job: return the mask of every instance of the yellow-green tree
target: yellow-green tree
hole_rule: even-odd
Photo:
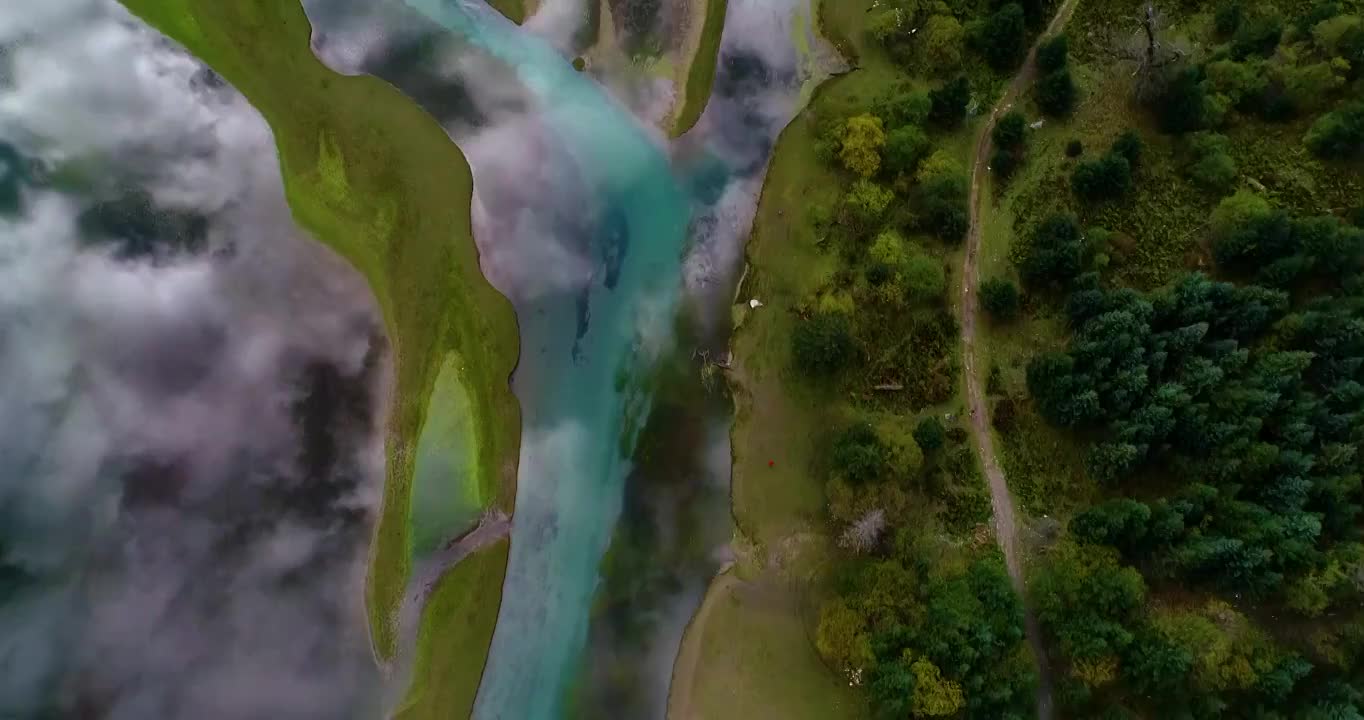
[[[816,639],[816,647],[827,663],[846,673],[856,673],[869,666],[874,660],[867,629],[866,619],[840,598],[827,603],[821,610]]]
[[[945,72],[957,68],[961,63],[965,35],[964,28],[956,18],[949,14],[935,14],[927,20],[921,32],[920,46],[921,60],[925,70],[936,72]]]
[[[840,156],[841,161],[848,170],[864,178],[871,178],[879,171],[881,162],[881,151],[885,144],[886,138],[881,118],[870,114],[863,114],[849,119],[845,125]]]
[[[944,678],[939,668],[927,659],[921,658],[909,665],[914,678],[914,695],[912,711],[914,717],[943,717],[955,715],[965,705],[962,690],[958,683]]]

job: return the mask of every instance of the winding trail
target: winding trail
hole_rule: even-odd
[[[977,138],[974,148],[969,203],[970,215],[963,272],[961,337],[971,429],[989,486],[997,540],[1003,553],[1007,570],[1013,585],[1025,604],[1025,632],[1038,664],[1039,684],[1037,698],[1039,720],[1050,720],[1053,716],[1052,681],[1037,619],[1027,605],[1022,565],[1017,546],[1017,532],[1013,503],[1004,474],[993,446],[988,415],[989,408],[978,372],[976,334],[979,306],[977,294],[982,227],[983,188],[989,171],[988,162],[992,146],[991,135],[999,116],[1009,111],[1023,92],[1030,87],[1036,75],[1035,55],[1039,45],[1062,29],[1071,16],[1078,0],[1064,0],[1047,28],[1032,46],[1024,63],[992,110]]]

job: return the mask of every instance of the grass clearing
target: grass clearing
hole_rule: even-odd
[[[712,585],[693,624],[705,626],[699,638],[689,631],[681,656],[698,651],[705,660],[697,664],[690,680],[690,702],[682,706],[676,697],[670,699],[669,716],[670,720],[738,720],[777,718],[784,720],[830,720],[867,717],[868,712],[863,695],[826,669],[815,650],[798,599],[789,587],[769,582],[743,582],[725,574]]]
[[[689,67],[684,95],[684,104],[678,113],[672,132],[672,137],[678,137],[690,130],[701,117],[710,97],[716,75],[728,0],[706,0],[706,9],[698,47]]]
[[[231,83],[262,113],[275,135],[288,201],[299,224],[348,260],[365,276],[381,308],[394,354],[396,370],[387,435],[386,483],[365,592],[376,654],[389,660],[396,650],[394,619],[412,565],[411,496],[417,442],[439,370],[447,355],[459,358],[454,369],[467,390],[480,462],[470,480],[478,483],[478,495],[509,509],[513,505],[520,426],[519,410],[507,383],[517,355],[517,329],[511,306],[481,275],[470,220],[472,177],[466,160],[434,120],[394,88],[372,76],[341,77],[320,63],[310,51],[311,26],[298,3],[267,0],[124,0],[129,9],[181,43]],[[469,612],[478,615],[497,605],[498,587],[470,589],[462,596],[480,598]],[[481,668],[487,649],[463,648],[475,660],[450,670],[471,674]],[[435,683],[476,688],[477,675],[418,679]],[[428,626],[424,632],[443,638],[453,628]]]
[[[403,705],[393,714],[396,720],[444,720],[471,716],[484,666],[484,657],[468,649],[489,646],[496,625],[509,550],[509,540],[502,539],[465,558],[442,576],[423,610],[422,626],[441,630],[439,634],[424,631],[418,638],[413,679]]]

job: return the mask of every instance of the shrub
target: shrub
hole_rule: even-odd
[[[1065,152],[1066,156],[1072,158],[1078,157],[1083,154],[1083,143],[1078,139],[1072,139],[1067,144]]]
[[[980,297],[982,305],[991,316],[997,320],[1007,322],[1016,318],[1020,307],[1020,294],[1018,289],[1011,281],[1001,278],[993,278],[983,282],[980,287]]]
[[[843,202],[844,209],[850,221],[861,228],[872,228],[878,223],[894,196],[890,190],[867,180],[857,180],[844,197]]]
[[[1036,84],[1035,90],[1036,100],[1040,109],[1046,114],[1052,116],[1065,116],[1073,110],[1076,101],[1077,91],[1068,67],[1044,75]]]
[[[1016,153],[1000,148],[996,148],[992,154],[989,167],[992,172],[1002,180],[1006,180],[1013,175],[1020,163],[1020,158]]]
[[[992,139],[995,147],[1007,150],[1012,150],[1022,145],[1026,139],[1027,124],[1023,115],[1015,110],[1004,115],[996,124],[992,131]]]
[[[1239,0],[1225,0],[1215,9],[1214,20],[1214,27],[1220,37],[1231,37],[1241,25],[1244,18],[1244,10]]]
[[[908,125],[892,130],[887,137],[883,154],[882,166],[891,175],[913,175],[921,162],[928,154],[931,148],[931,143],[923,131],[918,126]]]
[[[1004,396],[997,401],[991,417],[992,425],[1002,433],[1008,434],[1016,427],[1018,414],[1017,403],[1012,397]]]
[[[964,43],[965,32],[959,21],[950,14],[934,14],[924,23],[918,43],[921,64],[928,72],[943,73],[956,69],[961,63],[961,50]]]
[[[818,313],[810,317],[798,321],[792,333],[792,347],[794,363],[802,372],[812,376],[826,376],[834,374],[852,358],[854,346],[848,319],[843,313]]]
[[[862,421],[846,427],[835,439],[832,446],[831,459],[834,471],[844,478],[854,483],[865,483],[877,480],[885,466],[887,450],[870,424]]]
[[[898,128],[908,125],[922,125],[926,120],[932,107],[928,92],[899,89],[878,99],[873,105],[873,114],[881,118],[887,127]]]
[[[1224,193],[1231,189],[1237,175],[1237,167],[1229,152],[1230,146],[1226,136],[1214,133],[1197,133],[1191,137],[1189,145],[1190,164],[1186,170],[1192,182],[1207,190],[1216,193]]]
[[[1180,134],[1201,129],[1207,124],[1207,98],[1201,75],[1198,68],[1187,68],[1177,73],[1161,94],[1155,98],[1155,104],[1161,129],[1166,133]]]
[[[1306,146],[1315,154],[1324,158],[1346,158],[1354,155],[1364,148],[1364,102],[1356,102],[1343,105],[1339,109],[1321,116],[1308,131],[1304,139]]]
[[[1252,55],[1267,57],[1273,55],[1280,41],[1283,30],[1283,20],[1275,14],[1261,14],[1241,22],[1233,37],[1231,48],[1232,55],[1238,59],[1243,59]]]
[[[1081,162],[1077,166],[1072,177],[1072,188],[1076,195],[1085,201],[1094,202],[1116,199],[1125,194],[1131,187],[1131,167],[1127,159],[1118,153],[1110,152],[1097,160]]]
[[[881,119],[873,115],[863,114],[849,119],[845,126],[840,154],[841,161],[848,170],[864,178],[870,178],[878,172],[881,164],[881,151],[886,142],[886,137]]]
[[[964,118],[966,109],[970,99],[970,83],[964,75],[959,77],[929,92],[931,106],[930,117],[935,123],[945,127],[954,127],[960,124]]]
[[[1033,235],[1032,242],[1024,259],[1020,264],[1020,271],[1025,282],[1031,286],[1059,285],[1068,283],[1082,271],[1084,250],[1078,221],[1073,215],[1061,214],[1052,216],[1044,220]]]
[[[931,300],[941,298],[946,289],[946,280],[942,264],[933,257],[923,254],[915,254],[909,258],[904,267],[905,288],[909,299],[919,301]]]
[[[1058,71],[1066,67],[1068,63],[1068,38],[1063,32],[1039,45],[1036,55],[1036,62],[1039,72],[1044,75]]]
[[[988,17],[982,25],[977,40],[983,55],[992,68],[998,71],[1005,71],[1015,66],[1023,55],[1026,31],[1024,11],[1018,3],[1010,2]]]
[[[1262,109],[1269,84],[1269,79],[1265,71],[1265,62],[1258,59],[1239,62],[1229,59],[1223,59],[1207,63],[1204,68],[1208,83],[1212,91],[1227,98],[1231,105],[1244,112]]]
[[[1128,161],[1130,168],[1134,169],[1139,166],[1144,144],[1138,132],[1129,128],[1119,135],[1112,145],[1111,151],[1120,155]]]
[[[946,440],[946,431],[940,420],[935,416],[928,416],[919,421],[913,433],[914,440],[925,453],[932,452],[942,448]]]
[[[969,222],[967,207],[969,192],[968,181],[963,173],[955,171],[938,174],[922,182],[916,192],[917,206],[923,222],[923,229],[932,233],[945,242],[956,243],[962,240]]]
[[[1325,61],[1316,63],[1285,68],[1282,73],[1283,92],[1293,103],[1296,108],[1303,111],[1312,111],[1325,107],[1338,90],[1346,84],[1344,69],[1335,61]]]

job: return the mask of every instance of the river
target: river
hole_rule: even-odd
[[[391,0],[369,4],[337,0],[305,0],[319,57],[341,73],[371,72],[393,83],[438,118],[469,159],[474,175],[475,233],[487,277],[516,307],[523,350],[512,385],[523,410],[523,434],[509,564],[501,609],[474,716],[480,719],[540,720],[565,716],[576,685],[601,683],[580,670],[622,653],[637,668],[650,668],[640,716],[662,716],[668,673],[686,619],[723,555],[710,551],[728,540],[728,416],[700,384],[692,351],[702,347],[718,359],[727,341],[730,300],[770,148],[813,85],[831,65],[830,54],[809,51],[816,46],[809,0],[731,0],[714,99],[695,129],[672,146],[638,120],[613,92],[582,72],[540,35],[517,27],[479,1]],[[651,617],[648,642],[624,642],[596,629],[610,619],[592,613],[594,599],[612,571],[601,564],[609,545],[614,555],[633,546],[674,580],[607,612]],[[649,420],[656,445],[695,448],[700,461],[636,459],[636,440]],[[616,533],[628,479],[632,513],[648,515],[647,525],[690,529],[689,536]],[[667,413],[687,419],[670,425],[651,413],[658,388],[668,390]],[[672,491],[683,464],[682,482],[710,490],[679,495]],[[665,543],[701,548],[700,554],[671,552]],[[674,519],[699,514],[704,521],[679,524]]]

